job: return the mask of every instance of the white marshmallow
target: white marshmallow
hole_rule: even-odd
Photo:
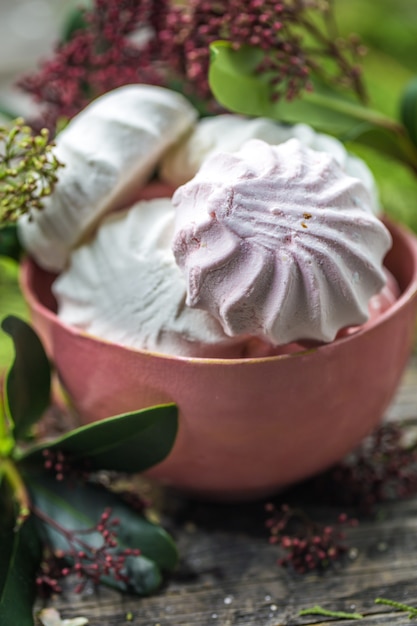
[[[359,180],[345,174],[333,156],[307,148],[296,138],[280,145],[271,146],[261,140],[251,140],[237,153],[217,153],[206,159],[195,177],[176,191],[173,200],[177,215],[173,248],[177,262],[182,269],[187,283],[187,305],[207,311],[219,320],[229,336],[252,335],[276,346],[308,339],[330,342],[343,327],[364,323],[369,317],[368,305],[370,298],[381,290],[386,280],[382,261],[391,244],[390,234],[379,219],[369,211],[370,193]]]
[[[19,222],[19,234],[24,246],[41,266],[48,270],[59,271],[65,267],[69,253],[94,227],[101,216],[115,209],[128,206],[152,174],[163,153],[193,125],[198,113],[184,97],[173,91],[149,85],[129,85],[115,90],[97,99],[73,119],[64,131],[57,136],[55,152],[56,156],[65,166],[59,173],[59,180],[53,194],[45,200],[45,208],[30,217],[24,216]]]
[[[60,275],[53,285],[53,291],[58,301],[58,315],[63,322],[97,337],[129,347],[184,356],[231,358],[238,358],[245,352],[246,339],[232,339],[226,336],[218,322],[209,313],[188,308],[185,303],[185,282],[173,256],[171,246],[175,215],[170,198],[138,202],[129,212],[117,213],[104,219],[93,240],[73,251],[69,268]]]
[[[249,119],[236,115],[226,114],[201,119],[192,131],[173,146],[163,157],[160,168],[160,175],[162,179],[175,186],[181,185],[193,178],[205,160],[213,154],[221,152],[237,152],[249,139],[260,139],[271,145],[277,145],[296,137],[304,145],[320,152],[325,152],[333,156],[347,174],[360,179],[370,193],[370,209],[375,213],[379,213],[379,205],[377,189],[372,173],[362,160],[348,153],[340,141],[328,135],[317,133],[307,124],[285,125],[266,118],[259,118]]]

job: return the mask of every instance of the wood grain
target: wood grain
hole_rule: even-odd
[[[138,599],[103,588],[80,597],[72,593],[70,581],[64,594],[50,602],[65,617],[86,616],[91,626],[118,626],[132,624],[139,626],[299,626],[307,624],[331,625],[336,622],[369,626],[398,626],[417,622],[387,606],[375,605],[374,599],[382,596],[417,607],[417,498],[379,505],[375,519],[363,519],[358,526],[348,530],[348,542],[351,548],[345,563],[324,574],[295,575],[277,566],[278,549],[268,544],[265,523],[264,502],[231,506],[192,502],[165,492],[163,523],[176,539],[182,557],[178,571],[166,581],[163,588],[154,597]],[[413,356],[394,401],[387,413],[388,420],[403,420],[412,425],[417,424],[417,359]],[[299,610],[318,605],[330,610],[363,613],[364,620],[342,620],[317,616],[299,616]],[[322,522],[333,524],[341,507],[309,505],[309,512]],[[280,496],[282,501],[295,496],[290,492]]]

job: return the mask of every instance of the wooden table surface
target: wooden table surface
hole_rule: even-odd
[[[150,626],[290,626],[309,624],[358,623],[369,626],[417,624],[417,620],[410,620],[407,614],[373,603],[378,595],[417,607],[417,498],[378,505],[375,517],[362,519],[357,527],[348,530],[349,555],[345,562],[324,574],[297,575],[277,566],[278,548],[269,544],[265,524],[264,502],[231,506],[192,502],[168,493],[163,523],[176,539],[182,559],[177,572],[166,581],[164,586],[155,596],[139,599],[103,588],[80,597],[68,591],[50,603],[65,617],[86,616],[91,626],[119,626],[127,624]],[[394,401],[387,414],[387,419],[404,421],[411,425],[417,424],[417,358],[413,356]],[[363,613],[362,621],[344,620],[314,616],[299,617],[299,611],[316,605],[332,610]],[[333,524],[341,508],[314,504],[309,510],[322,522]]]

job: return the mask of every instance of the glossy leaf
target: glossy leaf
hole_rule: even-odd
[[[50,450],[60,450],[70,453],[76,459],[88,458],[92,469],[103,469],[124,472],[135,473],[143,471],[163,460],[171,450],[176,436],[178,420],[176,405],[171,404],[154,407],[105,419],[79,428],[51,442],[37,446],[25,452],[21,457],[28,461],[42,461],[42,451],[46,448]]]
[[[245,46],[235,51],[229,41],[218,41],[211,44],[211,60],[209,72],[209,83],[214,95],[220,104],[226,108],[237,113],[253,116],[263,116],[289,123],[307,123],[320,131],[340,135],[365,122],[370,125],[385,128],[396,133],[401,131],[401,125],[392,119],[346,98],[316,82],[313,92],[306,92],[300,97],[292,101],[282,98],[278,101],[273,100],[273,91],[266,74],[258,73],[257,69],[263,54],[260,49]]]
[[[75,486],[65,482],[59,482],[45,473],[30,474],[27,479],[33,502],[44,513],[67,530],[75,531],[94,527],[105,509],[110,507],[113,515],[121,521],[117,529],[119,548],[139,548],[142,552],[140,557],[128,557],[128,567],[133,576],[131,583],[136,593],[143,595],[153,592],[161,582],[160,570],[172,570],[177,562],[177,550],[171,538],[161,527],[150,522],[121,501],[118,496],[97,485],[89,484],[80,484]],[[68,544],[64,536],[51,526],[42,521],[38,521],[46,538],[56,548],[67,550]],[[98,547],[102,544],[101,536],[97,533],[81,535],[93,547]],[[103,582],[125,590],[125,585],[106,578]]]
[[[243,114],[272,117],[271,113],[273,105],[270,100],[270,88],[264,76],[256,73],[256,69],[262,58],[262,52],[249,46],[242,46],[239,51],[233,50],[230,43],[225,41],[218,41],[211,44],[210,49],[209,85],[215,97],[221,105],[232,111]]]
[[[137,557],[128,557],[126,560],[126,572],[129,578],[129,585],[136,594],[141,596],[151,594],[159,588],[162,582],[162,578],[160,570],[153,561],[143,556]],[[130,591],[130,589],[126,589],[125,583],[115,583],[120,586],[121,591]],[[109,580],[105,580],[104,583],[110,586],[116,586]]]
[[[417,77],[415,77],[407,85],[402,97],[400,111],[401,119],[414,145],[417,146]]]
[[[24,321],[14,316],[8,316],[3,320],[1,325],[3,330],[10,335],[14,343],[15,353],[15,360],[8,374],[6,382],[7,401],[9,410],[14,423],[14,435],[16,439],[22,438],[27,435],[31,427],[41,416],[49,404],[50,392],[50,365],[40,340],[33,329]]]
[[[18,282],[19,268],[17,262],[4,256],[0,256],[0,320],[7,316],[13,314],[25,320],[28,316],[28,312],[26,303],[19,288]],[[3,373],[3,379],[14,359],[14,346],[12,341],[0,331],[0,369]],[[0,384],[1,391],[3,391],[4,384]]]
[[[20,527],[19,531],[14,531],[15,517],[11,500],[6,497],[5,490],[1,488],[0,496],[0,624],[4,625],[33,626],[32,608],[35,598],[35,574],[41,558],[41,544],[31,517]]]
[[[121,547],[139,548],[143,556],[156,562],[159,567],[164,570],[171,570],[176,566],[177,558],[177,550],[171,537],[158,525],[152,523],[123,502],[117,495],[98,485],[87,483],[82,483],[75,486],[71,481],[56,481],[52,476],[45,472],[33,473],[26,477],[35,504],[56,521],[60,522],[63,527],[75,529],[93,527],[104,509],[110,507],[114,516],[120,519],[120,526],[118,530],[119,542]]]
[[[22,249],[19,240],[17,236],[17,229],[15,223],[10,225],[0,227],[0,255],[8,257],[16,261],[19,261],[21,255]]]

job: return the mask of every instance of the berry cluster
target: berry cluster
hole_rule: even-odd
[[[214,0],[191,0],[187,3],[173,4],[166,13],[165,24],[156,34],[160,51],[160,59],[183,80],[185,89],[206,100],[211,98],[208,76],[211,43],[220,39],[231,41],[237,51],[243,46],[250,46],[263,50],[264,56],[256,71],[269,77],[274,99],[285,98],[291,101],[303,91],[312,89],[311,76],[315,74],[354,90],[360,98],[365,98],[364,89],[356,59],[363,55],[364,49],[357,37],[342,39],[337,35],[331,4],[316,0],[231,0],[225,3]],[[314,10],[325,17],[321,29],[314,18]],[[329,75],[324,76],[323,58],[328,60]]]
[[[54,129],[60,118],[71,118],[88,104],[95,97],[125,84],[143,82],[159,84],[161,79],[153,63],[155,49],[154,40],[150,41],[150,33],[155,28],[159,28],[160,11],[164,11],[165,0],[95,0],[93,10],[85,12],[85,27],[76,31],[67,42],[60,43],[57,47],[53,58],[44,62],[39,73],[22,77],[18,84],[21,88],[31,94],[38,103],[47,104],[41,124]],[[135,42],[136,32],[140,27],[144,27],[138,38],[140,43]]]
[[[128,585],[129,580],[126,570],[126,558],[130,556],[140,556],[140,550],[127,548],[121,551],[116,550],[118,544],[116,527],[120,524],[120,519],[111,517],[111,509],[106,509],[102,514],[99,521],[94,527],[75,531],[68,531],[35,507],[32,507],[34,514],[40,519],[50,525],[64,537],[68,545],[68,551],[57,551],[48,555],[42,563],[36,581],[39,592],[43,597],[62,591],[58,580],[71,574],[75,574],[79,580],[74,592],[82,593],[88,581],[97,586],[103,577],[110,577],[117,581],[121,581]],[[97,533],[101,536],[101,543],[100,547],[95,547],[82,537]]]
[[[317,497],[323,494],[323,498],[334,503],[338,502],[344,506],[354,506],[364,513],[372,513],[376,504],[383,501],[400,499],[411,496],[417,492],[417,451],[416,447],[408,448],[403,444],[404,431],[400,426],[387,423],[378,428],[371,436],[367,438],[359,448],[343,461],[321,476],[314,480],[314,490]]]
[[[53,554],[47,551],[46,551],[36,576],[37,595],[42,598],[47,599],[53,595],[62,593],[62,589],[59,580],[68,575],[70,571],[64,558],[60,554],[59,552]]]
[[[246,1],[236,0],[226,3],[214,2],[210,0],[191,0],[186,11],[183,6],[174,7],[167,18],[166,27],[160,34],[160,38],[164,45],[163,56],[172,59],[174,68],[178,74],[184,76],[189,84],[193,85],[200,97],[209,98],[208,72],[210,55],[209,44],[220,39],[231,41],[235,49],[248,45],[261,48],[265,53],[264,59],[257,71],[271,73],[276,97],[284,95],[290,100],[305,88],[311,89],[310,76],[311,65],[302,45],[302,37],[291,28],[302,19],[306,2],[284,3],[271,1],[255,0]]]
[[[348,548],[345,543],[345,535],[341,528],[347,525],[352,526],[357,525],[357,520],[349,519],[345,513],[339,515],[337,526],[329,526],[321,527],[308,518],[303,511],[284,505],[278,510],[270,503],[265,506],[267,511],[271,516],[265,521],[270,533],[270,543],[279,546],[286,552],[285,556],[278,560],[278,564],[285,567],[291,567],[296,573],[303,574],[311,570],[322,571],[327,569],[336,561],[346,554]]]
[[[65,479],[79,481],[87,481],[91,473],[91,464],[88,458],[84,457],[75,460],[74,456],[62,450],[43,449],[42,453],[44,460],[43,464],[45,469],[54,474],[56,480],[61,481]]]
[[[263,58],[258,69],[270,82],[274,100],[284,97],[291,100],[312,87],[311,74],[317,74],[331,83],[342,84],[354,90],[360,98],[364,98],[364,90],[356,60],[364,51],[357,38],[341,39],[336,31],[332,4],[318,0],[231,0],[225,3],[218,0],[190,0],[186,4],[165,0],[94,0],[93,7],[84,14],[85,27],[73,33],[69,41],[59,44],[52,59],[44,63],[38,73],[23,78],[18,85],[46,106],[42,123],[53,129],[60,118],[71,118],[95,97],[124,84],[145,83],[171,86],[173,79],[179,80],[185,92],[205,101],[206,107],[216,108],[210,93],[208,74],[211,42],[221,39],[230,41],[235,49],[250,45],[263,51]]]

